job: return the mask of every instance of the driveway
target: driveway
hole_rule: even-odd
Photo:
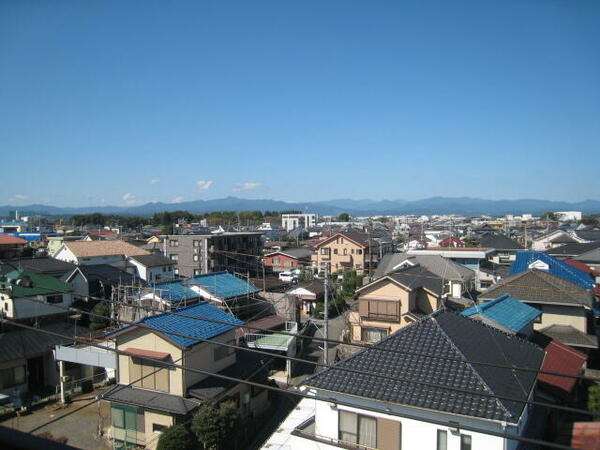
[[[90,406],[82,407],[92,401],[99,392],[97,391],[91,394],[86,394],[74,398],[72,402],[63,407],[60,403],[53,403],[20,417],[14,417],[1,422],[0,425],[36,435],[42,433],[48,432],[56,438],[66,436],[68,445],[82,449],[107,450],[112,448],[108,440],[98,436],[98,429],[102,428],[105,434],[110,424],[110,413],[108,403],[104,401],[92,403]],[[78,408],[83,408],[75,412]]]

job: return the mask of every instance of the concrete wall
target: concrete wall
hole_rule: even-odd
[[[174,420],[173,416],[158,413],[153,411],[145,410],[144,413],[144,425],[146,448],[151,449],[156,449],[160,436],[160,432],[153,432],[153,424],[163,425],[167,427],[174,424]]]
[[[534,324],[534,329],[538,330],[554,324],[559,325],[570,325],[587,335],[587,317],[584,309],[579,307],[575,307],[547,305],[531,304],[529,305],[542,310],[541,323]]]

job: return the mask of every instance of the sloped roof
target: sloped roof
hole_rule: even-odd
[[[27,241],[18,237],[10,235],[4,234],[0,234],[0,245],[23,245],[27,244]]]
[[[527,400],[536,380],[536,373],[472,364],[466,361],[482,362],[506,366],[511,364],[521,368],[540,369],[545,353],[534,344],[479,322],[445,311],[438,311],[406,327],[368,348],[307,379],[304,384],[319,389],[348,394],[370,399],[480,418],[516,423],[523,412],[524,404],[481,395],[481,393],[493,394]],[[369,375],[346,372],[339,368],[369,371]],[[417,353],[456,359],[449,360],[413,355]],[[412,379],[437,385],[433,386],[414,383]],[[469,393],[446,389],[448,387],[469,390]],[[396,381],[381,376],[406,379],[409,381]],[[394,351],[392,352],[377,351],[376,347]]]
[[[272,256],[277,254],[281,254],[297,259],[303,259],[310,258],[314,251],[315,250],[308,248],[303,247],[299,248],[289,248],[282,250],[270,253],[264,256]]]
[[[573,260],[589,263],[600,263],[600,248],[596,248],[592,250],[591,250],[579,255],[572,258]]]
[[[600,248],[600,242],[578,243],[571,243],[557,247],[546,250],[545,253],[554,256],[575,256],[580,255],[594,249]]]
[[[38,257],[34,258],[27,258],[13,259],[8,261],[11,265],[28,270],[35,273],[49,275],[57,275],[59,276],[71,271],[77,267],[76,265],[65,261],[59,260],[49,257]],[[0,263],[0,272],[9,272],[15,269],[11,267],[6,264]]]
[[[578,285],[559,277],[546,272],[535,269],[530,269],[526,271],[502,280],[480,295],[479,299],[492,300],[504,294],[509,294],[519,300],[530,303],[551,304],[557,304],[579,306],[592,307],[592,297],[589,292]]]
[[[214,306],[206,302],[202,302],[187,307],[175,309],[170,312],[147,317],[132,324],[109,333],[105,336],[110,337],[116,336],[135,328],[136,324],[142,323],[152,328],[174,342],[182,347],[189,347],[201,342],[192,338],[187,338],[171,334],[168,332],[175,332],[203,339],[211,339],[236,328],[234,325],[239,325],[244,324],[244,322]],[[180,313],[189,316],[216,320],[231,323],[232,325],[223,324],[199,320],[191,317],[183,317],[171,314],[173,312]]]
[[[543,252],[535,251],[519,251],[517,256],[509,271],[509,275],[514,275],[522,272],[528,270],[533,263],[539,261],[548,266],[548,272],[573,283],[577,284],[585,289],[592,289],[595,283],[589,275]]]
[[[11,297],[26,297],[40,295],[58,294],[62,293],[71,292],[72,288],[71,284],[63,282],[52,276],[37,274],[25,269],[20,269],[7,273],[5,276],[7,280],[5,283],[11,287]],[[8,282],[9,279],[14,281]]]
[[[197,299],[201,297],[200,294],[183,284],[182,281],[174,281],[170,282],[160,283],[154,285],[157,295],[163,299],[174,303],[185,300]]]
[[[154,253],[152,254],[136,255],[131,257],[131,259],[136,261],[146,267],[156,267],[169,265],[173,265],[176,263],[163,255]]]
[[[505,294],[495,300],[471,307],[461,313],[462,316],[469,317],[481,316],[515,332],[518,332],[531,323],[537,317],[541,315],[541,311],[523,303],[508,294]]]
[[[136,246],[120,240],[104,240],[100,241],[78,241],[64,242],[64,245],[77,257],[90,257],[116,255],[136,256],[137,255],[146,255],[150,254],[148,251]]]
[[[93,265],[79,266],[78,269],[88,278],[98,278],[114,284],[131,284],[136,277],[129,273],[119,268],[106,264]],[[139,283],[142,280],[136,279]]]
[[[562,325],[554,324],[539,330],[539,332],[553,339],[561,342],[565,344],[577,347],[594,348],[598,348],[598,338],[593,335],[588,335],[569,325]]]
[[[8,331],[0,334],[0,362],[9,361],[19,359],[26,359],[35,357],[51,351],[57,345],[72,342],[72,337],[75,331],[80,335],[88,333],[89,329],[79,326],[75,326],[73,322],[50,322],[52,323],[41,324],[40,329],[67,336],[68,337],[62,337],[41,332],[36,330],[26,329],[17,329]]]
[[[259,289],[247,282],[225,271],[214,272],[192,277],[193,282],[201,286],[218,297],[224,299],[232,298],[257,292],[259,292]]]
[[[368,234],[362,232],[350,230],[351,231],[343,231],[337,232],[319,242],[316,246],[319,247],[322,245],[331,241],[337,237],[344,237],[363,247],[367,247],[369,244],[369,238]],[[371,243],[374,245],[377,245],[376,241]]]
[[[420,266],[415,266],[388,275],[389,278],[411,289],[422,288],[441,296],[444,292],[444,287],[443,280],[435,274]]]
[[[164,411],[174,414],[185,416],[199,407],[202,403],[189,399],[182,397],[182,396],[136,388],[129,385],[120,385],[120,384],[101,394],[103,399],[115,402],[139,406],[153,410]]]
[[[541,369],[545,372],[558,372],[570,375],[580,375],[583,366],[587,360],[587,355],[568,346],[556,340],[551,340],[549,344],[545,347],[546,357]],[[538,378],[539,381],[558,388],[568,393],[572,390],[576,382],[575,378],[565,377],[541,373]]]
[[[497,250],[518,250],[523,249],[523,246],[512,239],[504,235],[500,234],[490,233],[486,233],[481,237],[480,242],[481,247],[493,248]]]
[[[377,278],[401,269],[394,269],[405,261],[409,261],[413,265],[419,265],[425,268],[434,274],[447,280],[452,280],[467,281],[473,279],[475,274],[472,270],[447,258],[437,255],[425,255],[402,253],[391,253],[383,256],[373,276]]]

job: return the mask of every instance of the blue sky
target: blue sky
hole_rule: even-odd
[[[600,198],[600,1],[521,0],[432,2],[362,1],[87,1],[4,1],[0,3],[0,145],[3,163],[0,204],[42,203],[66,206],[184,201],[232,196],[299,201],[323,200],[335,198],[416,199],[437,195],[496,199],[534,198],[575,201]]]

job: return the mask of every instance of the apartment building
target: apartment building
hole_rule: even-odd
[[[259,258],[262,254],[262,232],[226,232],[218,234],[178,235],[168,235],[163,238],[163,252],[165,256],[175,263],[175,274],[186,277],[191,277],[212,272],[227,270],[257,275],[261,266]]]
[[[313,227],[316,225],[318,218],[317,214],[282,214],[282,227],[287,231],[291,231],[297,228],[306,228]]]

